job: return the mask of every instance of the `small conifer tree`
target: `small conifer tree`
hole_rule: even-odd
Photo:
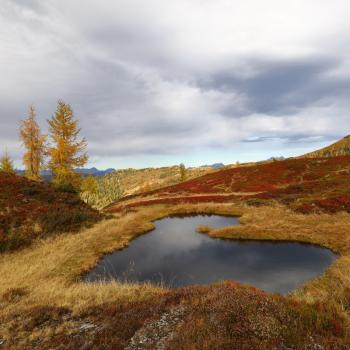
[[[14,165],[13,167],[13,162],[10,157],[7,151],[5,151],[3,155],[0,159],[0,171],[3,172],[14,174],[15,172]]]
[[[40,180],[40,171],[43,169],[46,143],[46,135],[42,135],[39,127],[36,121],[36,113],[34,107],[30,105],[29,113],[27,118],[21,122],[20,131],[20,136],[23,144],[26,149],[26,151],[23,157],[23,163],[25,167],[25,176],[30,179],[36,181]]]
[[[49,131],[52,144],[48,149],[48,153],[50,157],[49,166],[53,174],[53,184],[62,189],[79,189],[81,177],[75,170],[75,168],[84,166],[87,162],[88,156],[86,152],[87,143],[85,139],[83,138],[79,140],[80,129],[78,125],[78,120],[74,118],[73,111],[70,105],[60,100],[58,103],[57,109],[53,117],[48,121],[49,125]]]

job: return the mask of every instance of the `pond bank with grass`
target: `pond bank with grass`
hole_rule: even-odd
[[[290,242],[231,240],[214,239],[207,235],[196,233],[196,228],[206,227],[210,230],[220,229],[238,225],[238,220],[235,216],[203,215],[173,216],[155,221],[155,230],[132,241],[128,248],[107,255],[99,263],[86,277],[86,281],[107,281],[115,279],[126,282],[148,282],[167,287],[179,287],[196,284],[208,284],[228,280],[232,280],[257,287],[266,291],[285,294],[295,289],[307,281],[322,274],[327,267],[334,261],[336,255],[328,249],[313,245]]]

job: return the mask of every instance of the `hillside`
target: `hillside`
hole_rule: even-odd
[[[54,233],[76,230],[85,225],[93,223],[101,219],[101,214],[87,206],[75,193],[59,192],[46,183],[38,183],[19,176],[0,172],[0,252],[6,250],[11,250],[30,243],[35,238],[47,236]]]
[[[176,165],[174,166],[155,168],[133,169],[134,168],[116,170],[108,173],[103,176],[99,176],[95,177],[97,182],[97,190],[92,192],[85,189],[81,191],[81,198],[92,207],[100,210],[120,199],[131,196],[139,195],[152,191],[156,191],[185,181],[181,178],[180,171],[180,167]],[[210,165],[205,165],[197,167],[190,167],[186,169],[185,176],[186,181],[192,180],[207,174],[211,174],[220,170],[226,169],[248,167],[255,165],[267,164],[276,161],[276,158],[272,158],[264,161],[245,163],[240,163],[224,165],[221,163],[217,163]]]
[[[158,189],[162,187],[172,185],[181,182],[181,179],[179,166],[175,166],[155,168],[133,169],[125,169],[119,170],[113,173],[114,176],[118,176],[120,180],[120,185],[124,194],[127,195]],[[186,169],[186,179],[192,179],[201,176],[205,174],[214,172],[216,170],[210,166],[203,166]]]
[[[350,155],[350,134],[342,139],[330,145],[319,150],[314,151],[306,154],[302,157],[312,158],[329,157]]]
[[[114,171],[103,176],[95,177],[94,180],[86,177],[87,183],[95,180],[95,185],[84,186],[80,194],[82,199],[91,206],[99,210],[104,208],[108,205],[125,196],[138,194],[149,191],[158,189],[181,182],[180,166],[173,166],[169,167],[136,169],[125,169]],[[211,166],[204,167],[188,168],[185,172],[185,179],[192,179],[217,170]]]
[[[127,349],[255,349],[259,350],[306,349],[349,349],[350,261],[350,214],[329,212],[350,211],[349,198],[350,156],[339,157],[308,159],[293,159],[224,169],[163,188],[129,196],[110,206],[107,211],[118,213],[109,220],[103,220],[92,227],[72,234],[64,234],[7,254],[0,254],[0,348],[13,349]],[[306,283],[287,296],[266,293],[251,286],[243,286],[231,280],[206,286],[194,286],[173,289],[157,285],[115,281],[108,283],[83,283],[82,278],[106,254],[126,248],[136,238],[154,229],[154,221],[176,215],[194,215],[198,213],[240,216],[240,225],[200,231],[214,238],[248,240],[293,241],[321,245],[338,254],[337,260],[319,277]],[[100,215],[80,201],[75,194],[57,192],[47,184],[32,182],[17,176],[0,173],[0,194],[2,247],[7,249],[30,243],[33,239],[68,230],[74,230],[99,219]],[[319,212],[321,215],[301,215],[295,211],[306,213]]]
[[[205,175],[182,183],[134,196],[129,196],[109,207],[108,211],[119,211],[126,207],[133,207],[147,204],[164,203],[233,202],[242,201],[254,205],[260,205],[274,201],[287,205],[293,209],[305,213],[321,211],[329,212],[344,211],[350,212],[350,193],[349,189],[350,171],[350,156],[340,156],[340,157],[308,159],[304,158],[284,160],[257,165],[226,169]]]

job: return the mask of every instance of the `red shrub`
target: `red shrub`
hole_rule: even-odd
[[[4,173],[0,173],[0,251],[11,249],[30,243],[34,238],[39,236],[43,237],[53,233],[78,229],[83,225],[95,222],[101,218],[101,214],[91,208],[81,201],[77,194],[57,191],[47,183],[38,183],[19,176]]]
[[[228,169],[215,172],[188,181],[164,188],[144,193],[140,195],[129,196],[109,207],[111,211],[122,210],[124,201],[133,199],[134,201],[126,207],[164,203],[172,204],[185,203],[241,201],[264,200],[275,200],[296,210],[303,213],[309,213],[317,211],[334,212],[344,210],[350,212],[349,194],[350,172],[350,155],[330,158],[318,158],[310,159],[302,158],[255,165]],[[137,200],[146,197],[152,195],[152,199],[141,202]],[[235,192],[246,194],[244,195],[235,195]]]

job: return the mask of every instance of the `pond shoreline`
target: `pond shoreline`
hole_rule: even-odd
[[[293,290],[302,284],[322,274],[336,257],[330,250],[319,246],[297,242],[254,240],[221,239],[210,235],[196,235],[196,228],[199,224],[203,227],[211,227],[212,231],[236,227],[239,223],[237,217],[231,216],[199,214],[176,214],[153,221],[155,228],[150,234],[140,236],[130,242],[127,248],[104,256],[97,265],[85,276],[84,281],[88,283],[96,282],[107,283],[114,280],[121,282],[138,283],[148,282],[162,287],[175,288],[191,285],[216,283],[227,280],[253,285],[267,291],[285,294]]]

